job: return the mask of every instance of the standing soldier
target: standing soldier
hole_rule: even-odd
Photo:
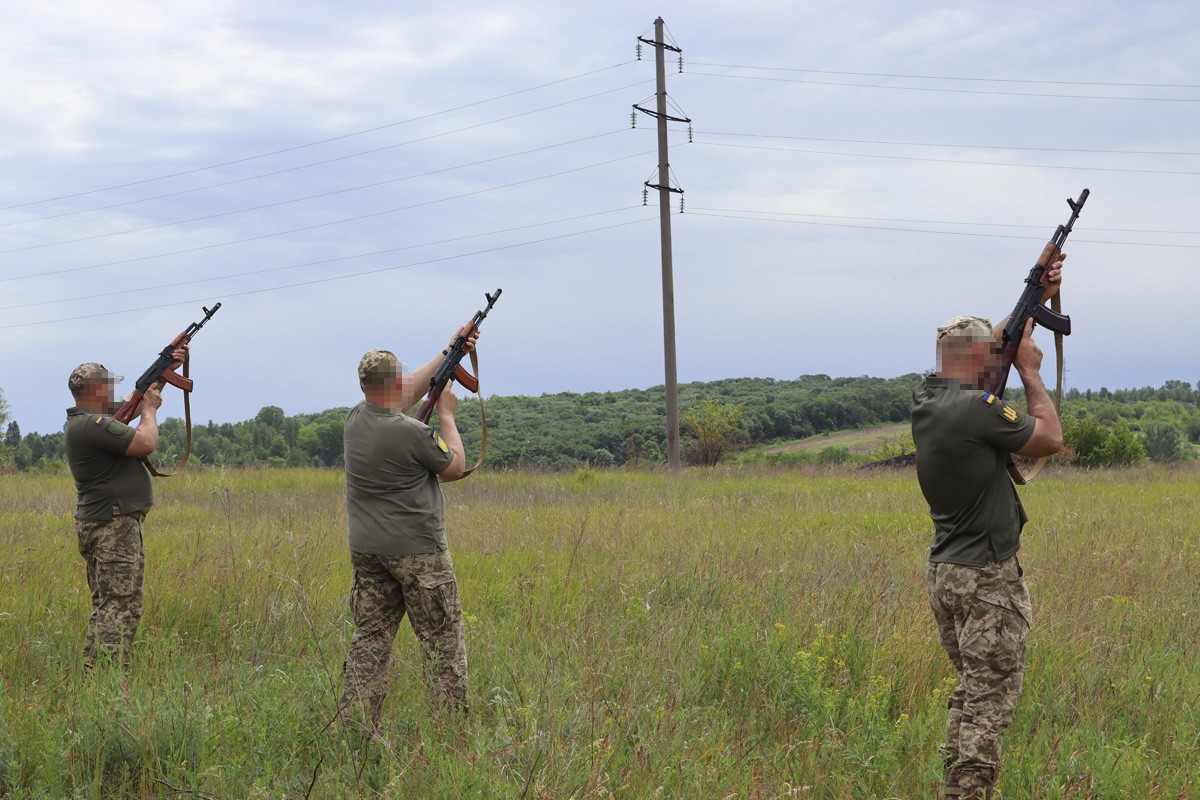
[[[918,479],[936,528],[927,569],[927,588],[940,639],[959,677],[949,701],[947,739],[940,749],[946,763],[946,798],[990,798],[997,773],[1003,733],[1010,723],[1022,688],[1026,638],[1032,622],[1030,598],[1017,557],[1020,533],[1027,517],[1005,468],[1009,453],[1038,458],[1059,452],[1064,441],[1058,414],[1039,374],[1043,354],[1031,338],[1032,320],[1026,326],[1014,363],[1025,388],[1029,413],[1022,413],[980,387],[1002,364],[997,339],[1004,323],[994,330],[985,318],[955,317],[937,330],[938,369],[914,395],[912,426],[917,452]],[[1047,299],[1059,291],[1064,255],[1060,255],[1044,277]]]
[[[118,660],[123,667],[129,669],[132,647],[143,608],[144,559],[141,524],[154,502],[150,475],[141,461],[155,450],[158,437],[157,411],[162,401],[157,383],[146,391],[135,417],[141,418],[133,428],[111,417],[116,408],[115,385],[124,379],[109,372],[103,365],[89,361],[74,369],[67,382],[76,404],[67,410],[64,451],[77,488],[76,530],[79,552],[85,561],[92,604],[84,648],[84,669],[93,670],[101,658]],[[177,366],[183,363],[186,345],[172,352]]]
[[[441,359],[436,357],[410,375],[392,352],[376,349],[365,354],[358,365],[359,381],[365,399],[347,413],[344,436],[350,556],[353,569],[351,608],[356,628],[345,663],[345,690],[341,707],[344,721],[349,721],[352,705],[365,704],[366,731],[376,731],[387,692],[387,670],[398,625],[406,614],[416,635],[431,679],[436,702],[454,711],[467,712],[467,660],[460,599],[446,535],[443,495],[439,484],[460,479],[465,473],[465,455],[453,415],[459,401],[448,384],[436,402],[441,433],[403,413],[420,399]],[[455,335],[466,336],[466,350],[473,350],[479,333],[465,325]]]

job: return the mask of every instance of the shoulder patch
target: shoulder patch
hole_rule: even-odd
[[[128,425],[114,419],[109,419],[103,425],[103,429],[114,435],[123,435],[128,429]],[[99,418],[96,424],[102,424],[101,421],[106,418]]]
[[[430,433],[431,437],[439,449],[444,453],[450,452],[448,446],[440,436],[436,430],[430,428]]]
[[[987,404],[992,405],[996,403],[998,398],[990,392],[984,392],[981,399]]]
[[[1018,419],[1018,413],[1013,407],[1006,404],[1003,404],[1001,408],[1001,415],[1010,423],[1016,423]]]

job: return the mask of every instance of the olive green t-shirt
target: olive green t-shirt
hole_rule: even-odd
[[[448,549],[444,519],[444,499],[437,476],[452,464],[454,455],[434,429],[397,411],[363,401],[349,411],[344,427],[344,453],[350,549],[355,552],[379,555],[407,555],[432,553]]]
[[[134,513],[153,505],[153,495],[150,474],[139,459],[125,454],[135,434],[135,429],[106,415],[70,408],[65,429],[65,448],[68,464],[76,485],[78,496],[75,518],[82,520],[112,520],[114,501],[118,504],[122,514]]]
[[[929,561],[976,566],[985,566],[990,548],[999,562],[1012,556],[1019,550],[1019,536],[1027,517],[1006,470],[1006,456],[1024,446],[1033,434],[1035,419],[989,393],[951,379],[929,376],[914,396],[912,428],[916,450],[918,480],[936,527]]]

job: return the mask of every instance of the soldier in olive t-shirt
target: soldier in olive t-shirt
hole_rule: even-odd
[[[989,550],[997,562],[1014,556],[1019,548],[1019,534],[1027,518],[1006,469],[1006,454],[1021,450],[1034,432],[1034,419],[991,394],[953,379],[929,376],[914,397],[912,424],[914,442],[918,442],[917,470],[919,483],[929,504],[935,530],[929,561],[981,567],[987,563]]]
[[[1032,326],[1027,324],[1014,362],[1026,389],[1030,414],[1024,414],[980,387],[1001,367],[1001,351],[990,323],[980,317],[955,317],[937,329],[938,374],[929,376],[914,396],[912,431],[917,450],[918,482],[928,503],[935,530],[926,571],[927,591],[940,640],[957,673],[957,685],[948,699],[947,736],[940,750],[945,766],[945,797],[983,799],[990,796],[999,768],[1002,737],[1011,722],[1022,688],[1026,640],[1032,621],[1032,605],[1017,556],[1022,528],[1027,519],[1005,467],[1009,452],[1038,457],[1061,449],[1061,425],[1039,374],[1042,354],[1030,337]],[[1061,260],[1051,272],[1052,280],[1060,275]]]
[[[157,412],[162,400],[157,384],[148,388],[134,418],[141,417],[135,428],[112,418],[110,409],[115,405],[115,384],[123,380],[96,362],[78,365],[67,381],[76,405],[66,410],[65,445],[67,460],[77,488],[75,523],[78,549],[85,562],[92,603],[84,647],[84,664],[87,669],[95,668],[102,657],[129,667],[133,643],[142,613],[144,566],[142,522],[153,503],[150,473],[139,459],[153,452],[158,438]],[[174,368],[182,364],[187,345],[173,351]]]
[[[140,460],[125,454],[136,433],[135,429],[105,414],[97,414],[74,407],[69,409],[65,432],[66,457],[77,488],[77,507],[75,518],[81,520],[112,520],[115,514],[124,515],[142,511],[153,504],[153,496],[150,474]]]
[[[447,549],[443,496],[438,477],[453,461],[454,455],[436,431],[396,410],[380,407],[364,399],[349,412],[345,424],[344,441],[350,550],[354,552],[390,556],[430,553]]]
[[[353,571],[351,606],[355,628],[344,665],[345,686],[340,713],[344,724],[373,734],[380,723],[387,687],[387,670],[400,622],[407,616],[422,650],[437,703],[455,712],[467,713],[467,655],[458,584],[448,546],[441,483],[461,479],[466,473],[462,443],[453,417],[458,401],[448,384],[436,403],[441,432],[404,414],[427,388],[440,356],[408,375],[392,352],[378,349],[367,352],[359,362],[358,377],[365,398],[348,413],[343,434],[350,558]],[[473,350],[479,333],[464,325],[455,336],[463,335],[467,351]],[[353,715],[358,706],[364,711],[361,727]]]

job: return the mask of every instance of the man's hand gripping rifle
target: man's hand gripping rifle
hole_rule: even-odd
[[[1058,227],[1025,280],[1026,285],[1016,306],[1003,329],[1001,345],[1003,349],[1001,362],[997,373],[988,380],[984,388],[999,397],[1003,396],[1009,374],[1020,344],[1027,321],[1031,318],[1038,324],[1056,333],[1056,341],[1061,341],[1059,337],[1071,334],[1071,322],[1069,316],[1059,313],[1057,295],[1053,298],[1055,306],[1054,310],[1044,307],[1043,300],[1046,288],[1042,283],[1045,273],[1058,257],[1091,191],[1085,187],[1077,200],[1067,199],[1072,212],[1066,224]]]
[[[473,351],[471,356],[476,375],[472,375],[459,363],[467,353],[464,345],[468,336],[475,332],[491,310],[502,291],[499,287],[493,294],[484,293],[488,302],[485,308],[476,312],[465,335],[457,336],[444,354],[444,358],[431,377],[429,390],[426,398],[419,407],[415,418],[424,423],[428,423],[438,399],[449,382],[455,380],[470,392],[477,393],[479,388],[477,363]]]

